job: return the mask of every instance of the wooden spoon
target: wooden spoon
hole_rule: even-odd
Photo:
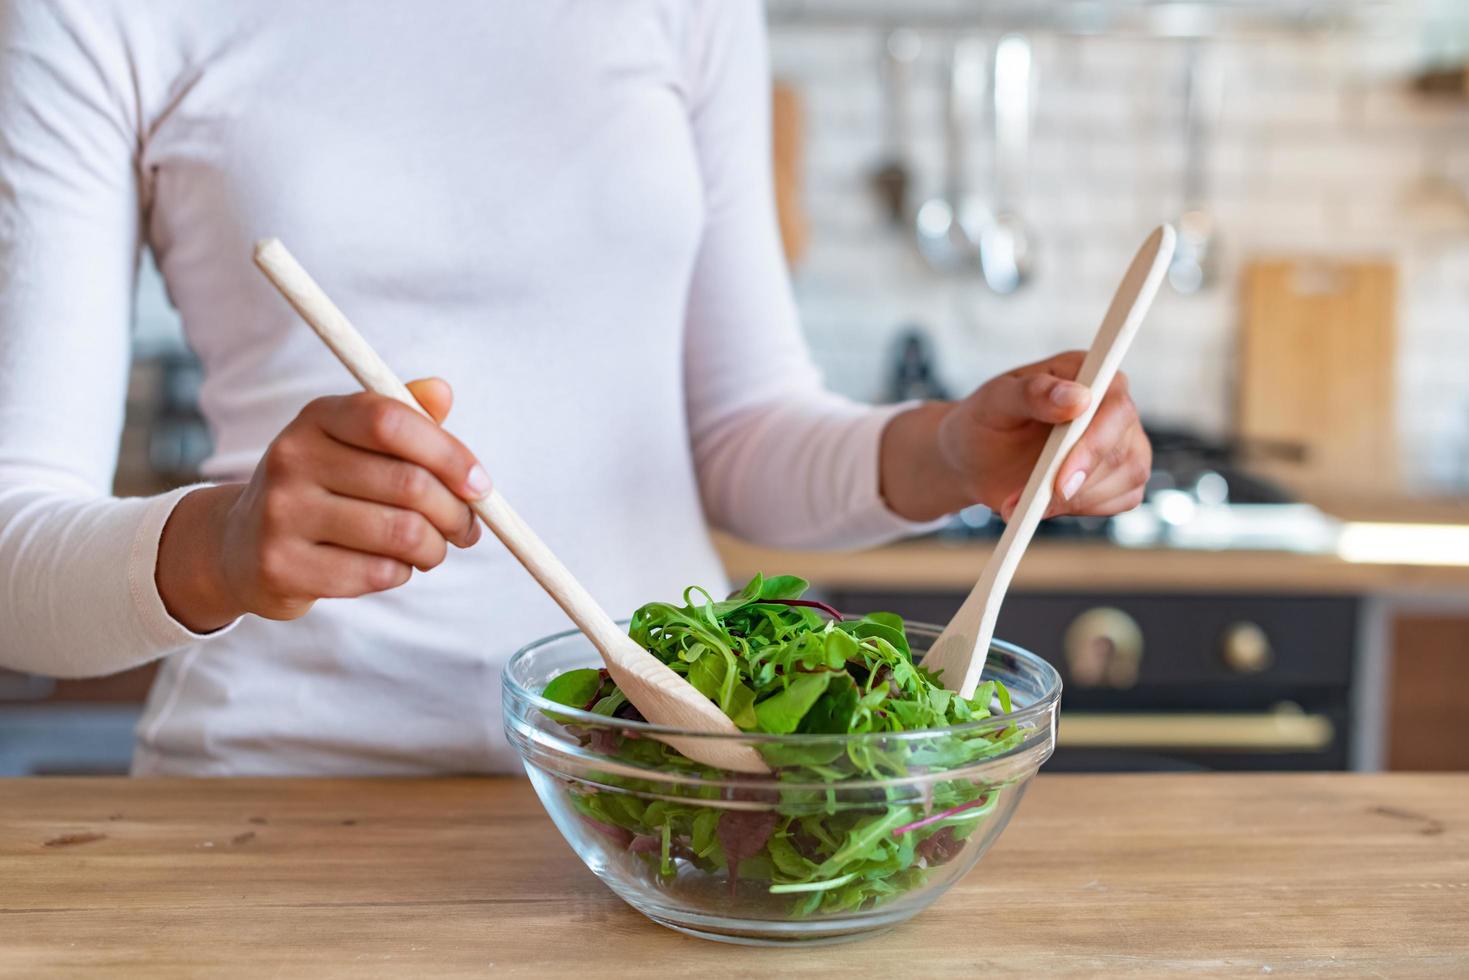
[[[688,757],[713,767],[748,773],[767,773],[769,769],[754,748],[735,739],[743,734],[713,702],[625,634],[498,492],[493,489],[488,496],[469,505],[598,649],[613,680],[644,717],[653,724],[732,738],[659,737]],[[401,402],[428,417],[416,399],[278,239],[267,239],[256,244],[253,260],[366,390]]]
[[[1151,233],[1131,262],[1075,380],[1091,389],[1091,399],[1082,416],[1053,428],[1001,538],[971,593],[923,659],[923,665],[940,676],[945,687],[971,698],[979,682],[993,636],[999,609],[1018,563],[1051,502],[1054,482],[1065,458],[1090,424],[1168,269],[1176,241],[1174,229],[1164,224]]]

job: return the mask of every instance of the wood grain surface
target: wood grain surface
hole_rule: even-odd
[[[750,950],[687,938],[647,922],[598,883],[560,839],[525,782],[508,779],[402,780],[16,780],[0,782],[0,976],[280,977],[471,976],[947,976],[974,975],[1465,976],[1469,968],[1469,775],[1334,775],[1040,776],[1007,833],[977,869],[921,918],[863,943],[809,950]]]
[[[1469,771],[1469,671],[1465,665],[1469,652],[1469,613],[1408,612],[1395,616],[1391,626],[1392,661],[1389,666],[1387,768],[1403,771]]]
[[[1437,594],[1460,598],[1469,593],[1469,566],[1355,564],[1333,556],[1269,551],[1217,551],[1170,549],[1130,549],[1099,542],[1062,542],[1051,540],[1033,543],[1017,570],[1012,588],[1027,591],[1218,593],[1353,594]],[[725,535],[715,535],[716,546],[732,579],[742,581],[754,572],[794,574],[826,588],[969,592],[983,567],[994,544],[988,541],[914,540],[860,552],[799,552],[752,546]]]
[[[1241,274],[1242,286],[1237,434],[1243,438],[1302,445],[1307,457],[1300,463],[1257,461],[1256,468],[1306,493],[1316,488],[1380,492],[1396,487],[1397,455],[1394,415],[1394,373],[1397,279],[1395,263],[1385,260],[1352,260],[1305,256],[1248,261]]]

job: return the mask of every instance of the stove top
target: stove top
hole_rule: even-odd
[[[1110,518],[1065,516],[1042,522],[1035,535],[1039,539],[1105,540],[1131,547],[1282,550],[1321,553],[1335,550],[1340,524],[1314,507],[1297,501],[1285,488],[1248,470],[1247,457],[1296,458],[1299,448],[1283,444],[1239,443],[1207,439],[1190,431],[1147,426],[1154,448],[1154,467],[1143,504],[1132,511]],[[989,508],[976,505],[957,514],[939,535],[963,538],[998,538],[1005,526]]]

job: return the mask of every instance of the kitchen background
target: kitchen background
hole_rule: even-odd
[[[1135,399],[1146,416],[1222,434],[1232,420],[1240,262],[1248,256],[1311,252],[1397,258],[1401,265],[1396,409],[1403,486],[1426,493],[1469,489],[1469,100],[1415,95],[1409,80],[1431,63],[1461,59],[1469,42],[1469,9],[1462,3],[1169,4],[1154,18],[1096,13],[1148,9],[1140,4],[1042,4],[1004,5],[940,2],[877,3],[776,0],[770,4],[774,72],[795,86],[806,109],[804,198],[812,232],[796,280],[806,331],[833,386],[868,400],[884,394],[892,343],[901,324],[920,323],[934,335],[940,378],[959,392],[1010,366],[1085,343],[1143,229],[1201,203],[1215,218],[1219,262],[1212,285],[1189,295],[1165,290],[1151,314],[1147,337],[1128,358]],[[1022,198],[1015,205],[1035,239],[1034,278],[1013,296],[997,295],[976,278],[935,278],[913,246],[909,223],[893,229],[869,178],[885,155],[885,105],[879,52],[891,25],[917,24],[911,92],[911,157],[917,201],[939,190],[943,161],[944,61],[949,45],[967,21],[990,46],[1009,27],[1031,24],[1034,117]],[[1200,201],[1184,200],[1187,159],[1185,78],[1191,51],[1217,91],[1203,149]],[[986,195],[993,177],[992,143],[981,111],[969,154],[971,187]],[[1207,33],[1194,42],[1167,34]]]
[[[1059,764],[1076,768],[1469,768],[1469,754],[1426,732],[1469,716],[1469,577],[1440,567],[1469,516],[1469,96],[1469,9],[1459,0],[983,3],[961,0],[768,0],[776,100],[776,166],[784,231],[807,336],[832,388],[870,402],[928,389],[962,393],[1001,370],[1088,342],[1123,267],[1147,228],[1165,219],[1208,232],[1207,262],[1176,268],[1127,364],[1134,397],[1161,447],[1157,491],[1132,523],[1051,524],[1027,560],[999,633],[1064,662],[1068,691]],[[109,770],[125,766],[146,671],[100,682],[56,683],[0,673],[0,772]],[[139,494],[187,480],[209,445],[194,406],[195,369],[155,272],[140,276],[134,377],[117,490]],[[878,605],[944,622],[980,566],[995,522],[982,512],[939,539],[861,566],[725,548],[732,570],[781,562],[850,607]],[[973,256],[945,272],[917,246],[915,229],[943,215],[950,106],[962,131],[963,181],[976,202],[1012,211],[1030,238],[1030,275],[1010,294],[1001,267],[986,280]],[[1338,517],[1426,522],[1439,547],[1429,561],[1398,554],[1369,576],[1335,554]],[[1205,534],[1175,510],[1233,521]],[[894,208],[894,165],[907,176],[906,202]],[[1210,509],[1225,496],[1265,506]],[[1181,550],[1190,526],[1209,548]],[[1286,385],[1271,371],[1286,358]]]

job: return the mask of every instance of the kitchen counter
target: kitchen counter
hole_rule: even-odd
[[[72,976],[91,971],[146,976],[541,976],[889,976],[991,972],[1022,975],[1179,974],[1464,976],[1469,964],[1469,775],[1041,776],[992,853],[926,915],[887,934],[851,945],[805,950],[751,950],[693,940],[649,923],[602,887],[562,841],[524,781],[507,779],[385,780],[16,780],[0,782],[0,976]]]
[[[1306,492],[1304,499],[1328,514],[1345,521],[1390,522],[1441,525],[1469,525],[1469,497],[1387,495],[1367,496],[1348,494],[1328,494],[1318,490]]]
[[[1232,592],[1316,594],[1469,594],[1469,565],[1389,564],[1348,562],[1334,555],[1242,550],[1223,551],[1122,547],[1105,542],[1040,539],[1032,543],[1016,572],[1013,588],[1029,591],[1136,592]],[[742,580],[754,572],[794,574],[827,588],[966,592],[972,588],[994,544],[993,540],[923,538],[855,553],[786,551],[749,545],[722,534],[715,541],[732,579]]]

